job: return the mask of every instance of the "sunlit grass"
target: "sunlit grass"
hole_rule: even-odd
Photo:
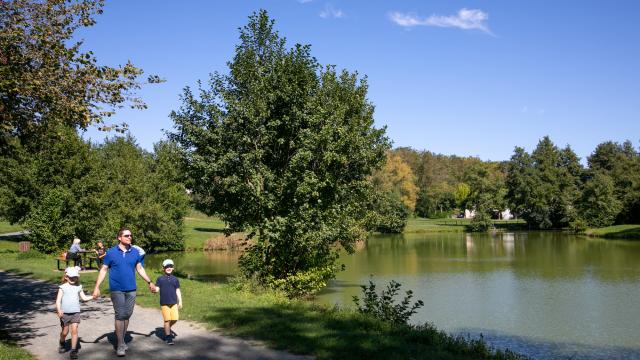
[[[640,240],[640,225],[630,224],[628,225],[617,225],[601,228],[596,228],[588,229],[585,233],[590,236],[595,236],[607,238],[620,239],[636,239]]]
[[[22,231],[23,229],[21,226],[17,225],[12,225],[8,222],[3,220],[4,221],[0,221],[0,234]]]

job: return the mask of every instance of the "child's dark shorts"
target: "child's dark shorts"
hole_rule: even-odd
[[[81,319],[80,316],[80,312],[75,312],[77,313],[63,313],[63,315],[60,319],[60,324],[62,327],[67,326],[71,323],[80,323]]]

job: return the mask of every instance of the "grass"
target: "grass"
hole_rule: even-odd
[[[218,329],[226,334],[261,341],[276,349],[286,349],[295,353],[311,354],[320,359],[405,359],[414,358],[439,360],[450,359],[515,359],[515,355],[493,354],[481,342],[452,337],[430,326],[418,327],[393,326],[350,310],[324,307],[308,301],[288,299],[281,294],[271,291],[248,291],[246,285],[217,282],[202,282],[181,277],[181,287],[184,298],[184,307],[181,311],[181,318],[197,321],[212,329]],[[54,270],[55,265],[51,256],[45,258],[31,257],[20,259],[17,253],[0,253],[0,268],[11,272],[59,283],[61,273]],[[138,278],[138,290],[137,303],[147,307],[158,307],[158,295],[149,293],[144,282]],[[92,289],[98,272],[82,273],[81,280],[87,290]],[[107,294],[108,280],[102,286],[103,294]],[[161,274],[150,270],[150,275],[154,278]]]
[[[593,236],[614,239],[633,239],[640,240],[640,225],[615,225],[611,226],[602,228],[594,228],[586,230],[585,234],[589,236]]]
[[[470,224],[471,219],[453,219],[449,218],[437,219],[415,218],[409,218],[404,233],[417,233],[440,232],[462,232],[466,231],[466,227]],[[494,225],[499,229],[507,229],[512,230],[525,228],[526,224],[525,220],[494,220]]]
[[[193,210],[185,217],[184,222],[185,248],[189,251],[202,250],[205,242],[209,239],[221,235],[225,227],[224,222],[215,217],[209,217],[199,212]]]
[[[24,230],[21,226],[17,225],[11,225],[9,222],[5,221],[0,221],[0,234],[15,232],[16,232]]]
[[[7,342],[3,340],[0,340],[0,360],[35,360],[36,358],[27,351],[17,345],[10,342]]]

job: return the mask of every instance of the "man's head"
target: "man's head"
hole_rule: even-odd
[[[98,247],[103,247],[103,243],[100,241],[98,241],[97,244]]]
[[[126,245],[126,246],[131,245],[132,239],[132,233],[130,229],[125,227],[124,227],[119,230],[118,235],[118,240],[121,244]]]

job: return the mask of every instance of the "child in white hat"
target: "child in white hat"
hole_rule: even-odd
[[[56,306],[57,314],[60,319],[61,329],[59,343],[59,353],[63,353],[66,351],[65,346],[66,336],[71,328],[71,346],[70,359],[78,359],[77,343],[78,341],[78,326],[80,322],[80,299],[84,301],[92,300],[92,297],[86,295],[82,289],[82,285],[79,282],[79,267],[68,267],[65,271],[62,285],[59,286],[56,302]]]
[[[167,344],[172,345],[174,344],[171,328],[178,320],[179,316],[178,312],[178,308],[182,308],[182,299],[179,280],[172,274],[174,267],[174,262],[170,259],[165,259],[162,264],[164,272],[165,273],[156,280],[156,288],[160,293],[160,303],[164,322],[165,340]]]

